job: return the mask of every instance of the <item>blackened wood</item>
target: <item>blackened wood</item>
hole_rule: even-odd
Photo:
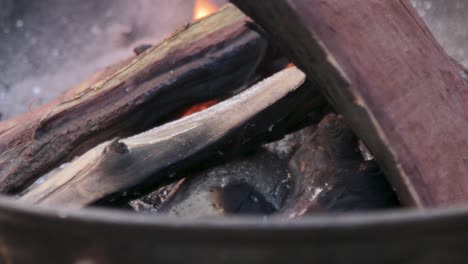
[[[319,123],[317,131],[302,142],[301,146],[290,159],[289,166],[292,180],[294,184],[294,189],[289,199],[281,213],[289,218],[295,218],[310,213],[321,211],[330,211],[334,212],[345,211],[359,211],[394,208],[399,204],[394,192],[377,165],[371,161],[364,161],[358,147],[358,140],[354,133],[341,116],[330,114]]]
[[[86,153],[44,183],[23,196],[21,200],[31,203],[61,204],[80,207],[111,196],[128,198],[152,190],[164,183],[177,180],[181,171],[201,162],[227,156],[254,148],[260,144],[280,137],[294,129],[306,119],[307,114],[317,109],[309,102],[317,96],[307,83],[303,84],[306,76],[295,67],[283,71],[271,77],[240,94],[208,109],[126,139],[109,141],[101,144]]]
[[[317,128],[318,121],[317,124],[310,126],[293,133],[287,135],[280,140],[269,143],[263,146],[271,152],[286,160],[290,160],[291,158],[303,144],[305,144],[310,140]]]
[[[100,143],[117,136],[124,137],[138,133],[153,127],[169,117],[172,112],[182,109],[194,103],[228,95],[239,88],[255,79],[255,70],[265,52],[266,41],[257,34],[245,26],[247,18],[233,6],[229,6],[211,16],[188,25],[158,45],[143,52],[139,56],[119,64],[97,75],[71,91],[65,97],[35,111],[11,120],[0,123],[0,192],[13,193],[22,190],[35,179],[60,164]]]
[[[425,207],[460,204],[468,201],[468,183],[466,175],[468,168],[468,111],[468,82],[462,78],[460,69],[447,55],[437,42],[411,5],[409,0],[390,1],[376,0],[274,0],[270,1],[232,0],[238,6],[255,20],[290,56],[294,63],[304,70],[309,78],[313,80],[333,105],[350,123],[352,127],[369,148],[392,183],[404,204]]]
[[[233,159],[223,163],[189,175],[170,199],[166,199],[159,209],[158,213],[188,218],[229,215],[233,214],[266,215],[277,211],[282,207],[289,193],[288,183],[290,179],[288,170],[287,161],[268,151],[261,149],[254,153]]]

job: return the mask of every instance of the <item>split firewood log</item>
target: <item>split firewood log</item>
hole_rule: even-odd
[[[355,0],[273,0],[269,1],[233,0],[233,2],[249,15],[307,75],[326,96],[335,109],[344,116],[356,133],[371,151],[396,190],[400,198],[405,204],[420,207],[428,207],[466,203],[468,199],[468,188],[465,174],[468,170],[468,113],[468,82],[463,78],[462,71],[442,49],[408,0],[393,1],[373,0],[369,1]]]
[[[323,100],[317,97],[317,93],[306,83],[304,74],[296,68],[290,68],[278,73],[236,96],[218,104],[208,109],[126,139],[107,141],[90,150],[42,184],[24,195],[20,200],[31,203],[60,204],[77,207],[81,207],[103,199],[130,199],[148,192],[163,184],[175,181],[181,177],[183,171],[202,162],[226,157],[253,149],[263,143],[277,139],[306,123],[308,114],[321,109]],[[316,99],[319,104],[310,103]]]
[[[213,15],[188,25],[159,44],[146,50],[139,49],[140,54],[136,57],[115,65],[99,73],[67,93],[64,97],[30,113],[0,123],[0,193],[15,193],[20,191],[41,175],[100,143],[115,137],[126,137],[149,129],[167,120],[174,111],[180,110],[195,103],[221,97],[226,97],[256,79],[256,69],[263,61],[267,42],[259,35],[246,26],[247,19],[235,6],[230,5]]]

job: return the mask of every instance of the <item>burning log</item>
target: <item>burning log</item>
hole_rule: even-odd
[[[468,82],[462,78],[460,69],[445,53],[407,0],[396,1],[326,0],[276,0],[272,1],[232,0],[238,6],[255,20],[290,56],[293,62],[305,71],[307,75],[328,98],[337,111],[343,114],[359,137],[364,141],[374,155],[398,193],[401,200],[406,204],[424,207],[459,204],[468,200],[465,175],[468,170],[468,134],[463,132],[468,130]]]
[[[392,208],[399,204],[393,190],[376,164],[371,161],[364,161],[359,150],[357,138],[341,116],[330,114],[320,122],[319,127],[315,133],[302,143],[300,148],[296,151],[289,162],[290,171],[294,184],[294,190],[281,213],[290,218],[295,218],[311,212],[322,211],[349,211],[379,209]]]
[[[28,114],[0,123],[0,193],[14,193],[20,191],[41,175],[100,143],[115,137],[125,137],[142,132],[167,120],[171,114],[195,103],[229,95],[256,78],[256,70],[265,53],[266,41],[246,26],[247,18],[233,6],[228,6],[211,16],[188,25],[183,29],[156,46],[148,50],[138,49],[142,54],[102,72],[71,91],[63,98]]]
[[[305,75],[294,67],[281,72],[238,95],[201,112],[189,116],[126,139],[109,141],[101,144],[89,151],[58,173],[49,178],[46,182],[24,195],[20,200],[33,203],[62,204],[77,207],[81,207],[109,197],[130,199],[148,192],[165,183],[177,180],[185,169],[208,159],[229,157],[233,154],[252,149],[262,143],[280,137],[293,129],[297,129],[307,118],[308,113],[318,109],[323,100],[317,100],[320,104],[316,105],[310,103],[318,95],[304,81]]]

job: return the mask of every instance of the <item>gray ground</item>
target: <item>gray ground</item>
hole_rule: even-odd
[[[134,46],[148,42],[153,43],[170,33],[179,26],[191,20],[193,4],[193,0],[45,0],[38,1],[24,0],[0,0],[0,65],[0,112],[3,119],[9,118],[46,102],[59,95],[65,90],[99,69],[123,58],[129,57]],[[448,53],[468,66],[468,0],[411,0]],[[226,0],[216,0],[216,4],[222,4]]]
[[[463,64],[468,68],[468,0],[411,0],[412,4],[417,8],[419,14],[425,21],[435,36],[450,55]]]

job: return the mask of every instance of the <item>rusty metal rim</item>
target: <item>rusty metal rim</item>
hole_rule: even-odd
[[[424,224],[427,228],[432,224],[449,223],[454,220],[457,222],[461,220],[468,221],[468,206],[439,209],[421,210],[412,209],[392,210],[381,212],[361,213],[336,215],[332,214],[320,214],[299,219],[293,221],[274,217],[267,218],[257,217],[229,217],[222,220],[215,218],[188,219],[165,216],[159,216],[116,210],[95,208],[77,209],[43,206],[32,206],[15,201],[12,197],[0,196],[0,217],[8,216],[26,218],[32,221],[36,219],[61,221],[84,222],[99,224],[126,225],[141,226],[139,227],[180,228],[226,229],[247,230],[252,229],[261,230],[322,229],[373,228],[380,228]]]

